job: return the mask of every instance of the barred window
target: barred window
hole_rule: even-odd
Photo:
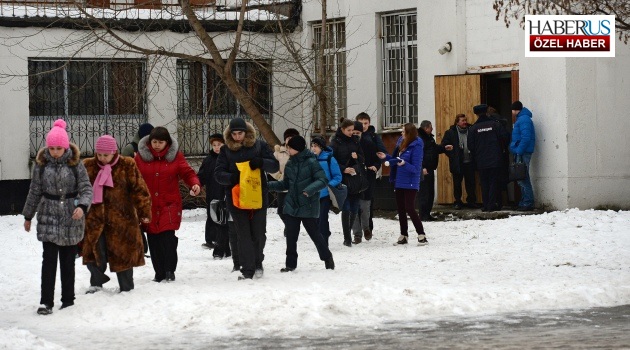
[[[187,155],[206,155],[210,148],[208,136],[214,133],[223,133],[230,120],[236,117],[241,117],[248,121],[250,118],[213,69],[201,63],[182,60],[177,61],[178,140],[181,150]],[[256,105],[267,122],[272,124],[272,98],[270,64],[265,61],[236,61],[233,69],[233,73],[237,81],[253,98]]]
[[[61,118],[67,122],[67,130],[72,142],[78,145],[83,156],[93,155],[93,146],[97,138],[104,134],[109,134],[115,137],[121,148],[134,138],[139,124],[147,121],[145,93],[145,62],[137,60],[129,61],[80,60],[70,61],[62,59],[54,60],[42,60],[28,59],[29,87],[30,156],[35,157],[39,149],[45,146],[45,136],[56,119]]]
[[[416,11],[410,12],[382,15],[381,20],[382,40],[382,55],[383,83],[382,87],[384,127],[396,127],[402,124],[410,122],[416,124],[418,123],[418,73],[417,50],[417,32]]]
[[[322,40],[322,23],[317,23],[313,25],[313,48],[316,54],[315,67],[316,77],[319,77],[319,72],[323,69],[324,87],[328,102],[328,117],[326,125],[329,130],[335,130],[337,126],[337,121],[347,117],[347,95],[346,72],[346,57],[345,20],[331,20],[326,23],[327,36],[326,41]],[[319,124],[321,117],[321,112],[316,105],[316,119],[314,124],[316,129],[319,129]],[[324,57],[321,58],[316,55],[322,43],[325,43],[324,53]]]

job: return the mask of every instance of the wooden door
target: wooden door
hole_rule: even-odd
[[[434,76],[435,98],[435,127],[436,143],[441,143],[444,132],[452,126],[456,115],[461,113],[466,115],[470,124],[474,123],[477,118],[473,111],[473,106],[477,105],[481,103],[481,75],[477,74],[465,74],[467,75]],[[454,202],[452,177],[449,169],[449,162],[448,158],[445,154],[441,154],[437,171],[437,203],[444,204],[449,204]],[[479,181],[477,181],[477,197],[481,202],[481,195]],[[465,201],[466,195],[465,186],[462,185],[463,189],[463,200]]]

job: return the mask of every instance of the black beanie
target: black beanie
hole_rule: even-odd
[[[225,143],[225,141],[223,135],[219,133],[216,133],[209,136],[209,140],[210,144],[215,141],[220,141],[221,143]]]
[[[512,110],[519,110],[519,111],[523,109],[523,105],[522,102],[517,100],[517,101],[514,102],[511,107]]]
[[[283,136],[283,141],[287,141],[285,140],[289,137],[300,136],[299,131],[293,128],[289,128],[285,130]]]
[[[326,148],[326,143],[324,139],[320,137],[316,137],[310,142],[313,144],[317,145],[321,150],[325,150]]]
[[[299,152],[302,152],[306,147],[306,142],[305,140],[302,136],[298,135],[291,137],[291,138],[287,143],[288,146],[293,149]]]
[[[149,135],[154,128],[152,124],[148,123],[144,123],[139,126],[138,133],[139,138],[141,139],[146,136]]]
[[[487,112],[488,106],[485,104],[481,104],[473,107],[474,114],[482,114]]]
[[[363,124],[359,121],[355,121],[354,124],[354,130],[358,130],[357,131],[363,132]]]
[[[235,118],[230,121],[229,128],[230,128],[230,132],[237,131],[247,131],[247,126],[245,121],[241,118]]]

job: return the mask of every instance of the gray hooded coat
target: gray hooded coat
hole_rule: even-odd
[[[85,223],[85,215],[79,220],[72,219],[73,212],[78,205],[84,208],[84,215],[92,202],[93,190],[86,169],[80,159],[80,151],[76,145],[70,143],[70,148],[58,159],[53,158],[46,148],[41,149],[36,156],[36,164],[33,168],[30,187],[23,213],[25,219],[30,220],[37,213],[37,237],[40,242],[51,242],[61,246],[75,245],[83,239]],[[77,193],[76,197],[63,200],[46,198],[46,196],[64,196],[71,193]]]

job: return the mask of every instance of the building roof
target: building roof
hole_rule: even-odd
[[[15,27],[58,27],[78,29],[86,29],[85,23],[96,19],[103,20],[112,28],[123,30],[137,30],[150,31],[169,30],[177,32],[186,32],[191,30],[187,19],[179,5],[162,4],[160,8],[139,8],[123,3],[110,3],[110,8],[90,7],[84,7],[85,14],[70,2],[42,3],[22,3],[11,0],[0,0],[0,26]],[[301,6],[301,0],[252,0],[245,13],[245,30],[260,32],[275,32],[281,23],[286,30],[293,30],[299,21]],[[235,7],[219,6],[193,7],[193,10],[208,32],[227,31],[235,29],[240,15],[240,5]],[[97,27],[95,23],[87,28]]]

